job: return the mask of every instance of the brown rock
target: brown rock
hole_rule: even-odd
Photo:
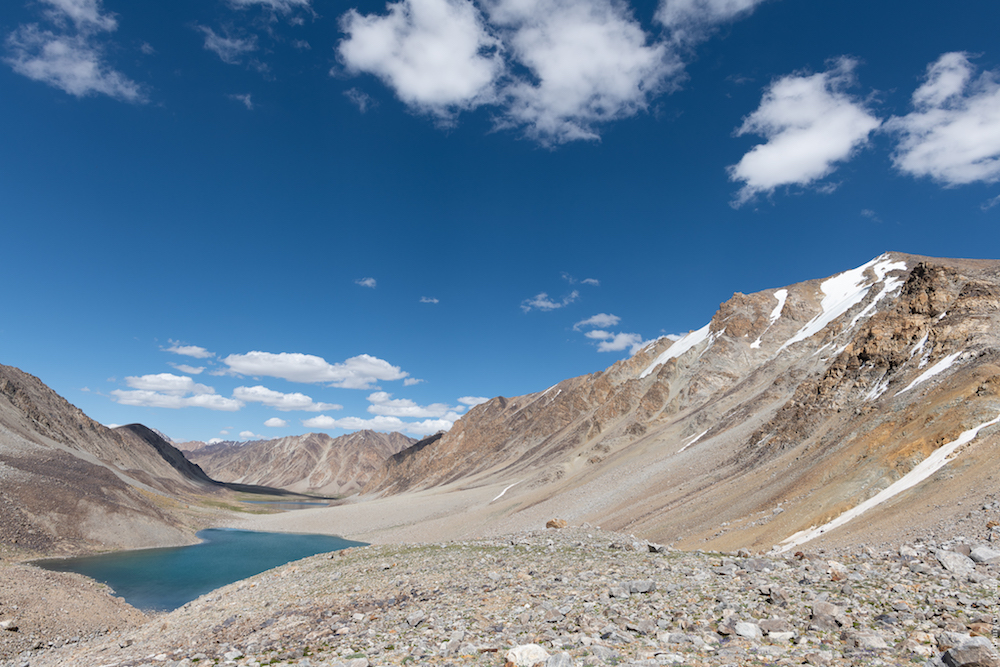
[[[562,519],[552,519],[546,522],[546,528],[558,529],[565,528],[569,525],[567,521]]]

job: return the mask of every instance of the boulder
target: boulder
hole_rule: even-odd
[[[542,647],[536,644],[526,644],[517,646],[509,650],[505,656],[508,664],[512,664],[515,667],[533,667],[538,664],[544,664],[550,659],[550,654]]]
[[[569,525],[567,521],[562,519],[552,519],[546,522],[546,528],[554,529],[558,529],[565,528]]]

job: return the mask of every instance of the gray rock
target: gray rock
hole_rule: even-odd
[[[573,667],[573,660],[569,653],[565,652],[560,652],[549,657],[545,663],[545,667]]]
[[[972,549],[970,556],[973,561],[977,563],[994,564],[1000,564],[1000,551],[984,546],[980,546]]]
[[[632,593],[649,593],[656,590],[656,584],[651,580],[637,580],[628,582],[629,592]]]
[[[748,639],[757,640],[762,639],[763,635],[761,628],[756,624],[742,621],[736,623],[734,627],[735,634]]]
[[[509,650],[506,655],[506,661],[512,663],[517,667],[532,667],[539,663],[547,663],[551,655],[542,647],[536,644],[526,644],[517,646]]]
[[[959,645],[946,651],[941,657],[943,663],[948,667],[1000,667],[1000,656],[990,640],[985,637],[973,637]]]
[[[425,620],[426,616],[423,612],[418,610],[410,614],[406,617],[407,624],[411,627],[415,627]]]
[[[621,655],[613,649],[599,645],[593,645],[591,649],[592,654],[601,661],[606,662],[613,660],[617,660]]]
[[[936,555],[937,559],[944,568],[949,572],[962,576],[966,576],[975,570],[975,564],[973,560],[967,556],[953,551],[939,551]]]
[[[888,648],[888,644],[882,636],[876,633],[870,632],[858,632],[849,634],[847,642],[849,646],[863,650],[879,650]]]

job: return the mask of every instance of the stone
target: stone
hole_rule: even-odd
[[[759,641],[763,636],[762,629],[756,624],[742,621],[736,623],[734,627],[734,631],[736,635],[752,640]]]
[[[545,667],[573,667],[574,663],[572,658],[568,652],[561,652],[550,656],[545,663]]]
[[[591,647],[591,651],[594,656],[603,662],[614,661],[620,657],[619,653],[613,649],[599,645],[595,645]]]
[[[882,636],[876,633],[870,632],[857,632],[849,634],[847,642],[851,647],[863,650],[879,650],[888,648],[888,644]]]
[[[505,656],[508,663],[512,664],[516,667],[532,667],[540,663],[545,664],[551,656],[543,647],[536,644],[526,644],[517,646],[509,650]]]
[[[632,593],[650,593],[656,590],[656,584],[651,580],[637,580],[628,582],[629,592]]]
[[[14,620],[8,619],[0,622],[0,630],[3,630],[11,632],[17,632],[19,628]]]
[[[546,522],[546,529],[560,529],[565,528],[569,525],[567,521],[562,519],[552,519]]]
[[[418,610],[418,611],[412,613],[406,617],[407,624],[411,627],[415,627],[425,620],[426,616],[423,612]]]
[[[1000,656],[990,640],[985,637],[973,637],[957,646],[946,651],[941,658],[943,663],[948,667],[1000,667]]]
[[[970,556],[973,561],[977,563],[991,564],[1000,564],[1000,551],[984,546],[980,546],[972,549]]]
[[[949,572],[962,576],[966,576],[975,571],[975,562],[969,557],[954,551],[939,551],[936,555],[938,562]]]

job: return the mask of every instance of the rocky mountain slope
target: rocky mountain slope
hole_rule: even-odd
[[[664,338],[600,373],[569,379],[539,393],[513,398],[498,397],[469,411],[446,435],[393,456],[364,489],[369,498],[408,493],[460,493],[488,486],[501,492],[489,502],[465,507],[467,534],[533,525],[552,516],[594,523],[691,548],[790,549],[808,539],[901,538],[928,522],[960,520],[974,507],[995,500],[1000,457],[1000,333],[1000,262],[945,260],[891,253],[835,276],[748,295],[737,293],[722,305],[708,324],[676,341]]]
[[[229,488],[211,479],[154,431],[138,424],[110,429],[96,422],[47,387],[39,379],[12,367],[0,365],[0,557],[7,553],[46,555],[99,549],[144,547],[191,542],[198,522],[184,506],[209,496],[219,499],[231,495],[233,490],[277,492],[273,489]]]
[[[185,455],[215,479],[226,482],[263,485],[304,493],[326,496],[345,495],[357,492],[388,457],[415,444],[415,440],[399,433],[380,433],[369,430],[364,430],[334,438],[326,434],[319,433],[243,443],[220,443],[199,448],[193,451],[185,451]]]

